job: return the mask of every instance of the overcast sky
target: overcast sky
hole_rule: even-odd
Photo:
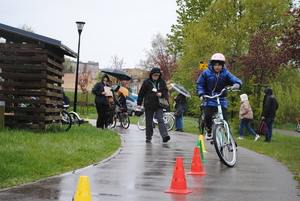
[[[112,56],[116,55],[125,62],[125,68],[134,68],[137,63],[141,60],[145,60],[145,50],[151,50],[151,39],[158,33],[165,35],[170,32],[172,24],[176,24],[177,15],[176,12],[177,9],[176,0],[17,0],[4,1],[0,1],[0,23],[2,23],[17,28],[25,24],[33,29],[35,33],[58,40],[77,53],[79,37],[75,21],[82,21],[86,22],[81,35],[80,56],[80,61],[84,62],[91,61],[99,62],[100,68],[111,66]]]

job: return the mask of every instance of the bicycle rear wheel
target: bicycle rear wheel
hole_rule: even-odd
[[[137,124],[137,128],[138,126],[139,130],[143,130],[142,131],[146,129],[146,121],[144,113],[143,115],[141,115],[138,119]]]
[[[80,126],[81,123],[82,125],[82,120],[80,118],[78,114],[73,111],[69,113],[71,117],[72,121],[72,125],[75,125]]]
[[[173,129],[174,125],[174,118],[171,114],[165,113],[164,112],[163,117],[164,123],[167,130],[167,131],[171,131]]]
[[[123,128],[127,129],[130,125],[130,119],[128,114],[126,113],[122,113],[120,116],[121,120],[120,118],[120,122]]]
[[[67,131],[71,128],[72,124],[72,119],[69,113],[68,112],[63,110],[61,113],[62,119],[61,118],[62,128],[63,130]]]
[[[236,144],[232,135],[232,134],[225,129],[224,125],[219,125],[219,124],[213,126],[213,141],[215,149],[222,163],[229,167],[233,167],[236,163],[237,159],[236,146]]]

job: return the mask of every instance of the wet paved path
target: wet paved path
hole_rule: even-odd
[[[129,129],[115,128],[124,142],[118,151],[108,159],[102,161],[97,164],[72,172],[30,183],[16,187],[0,190],[0,201],[46,201],[50,200],[65,201],[71,201],[75,194],[80,176],[88,176],[93,201],[151,201],[155,200],[174,201],[211,201],[226,200],[249,201],[257,200],[272,201],[299,201],[297,182],[293,180],[293,176],[285,166],[273,159],[264,155],[256,153],[244,148],[239,147],[238,152],[238,161],[236,166],[232,168],[228,168],[220,162],[214,150],[213,146],[206,141],[205,146],[208,153],[205,154],[206,163],[203,163],[204,171],[208,174],[204,176],[196,176],[186,175],[187,186],[189,190],[193,190],[193,193],[183,195],[177,194],[164,193],[164,191],[169,189],[171,185],[175,163],[177,157],[182,157],[184,163],[185,173],[190,171],[194,148],[198,140],[198,136],[185,133],[170,132],[171,140],[167,143],[162,143],[157,128],[152,143],[145,143],[145,136],[144,132],[138,130],[136,125],[131,125]]]

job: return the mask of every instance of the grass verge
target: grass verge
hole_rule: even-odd
[[[73,126],[69,132],[55,132],[39,133],[30,131],[18,130],[4,130],[0,136],[0,168],[1,172],[0,177],[0,188],[3,188],[33,181],[74,170],[96,163],[110,156],[119,148],[121,141],[119,137],[114,131],[108,130],[104,130],[100,131],[91,125],[89,124],[84,124],[79,127]]]

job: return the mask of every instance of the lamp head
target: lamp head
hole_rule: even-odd
[[[77,23],[76,21],[77,27],[79,34],[82,32],[85,22],[77,21]]]

